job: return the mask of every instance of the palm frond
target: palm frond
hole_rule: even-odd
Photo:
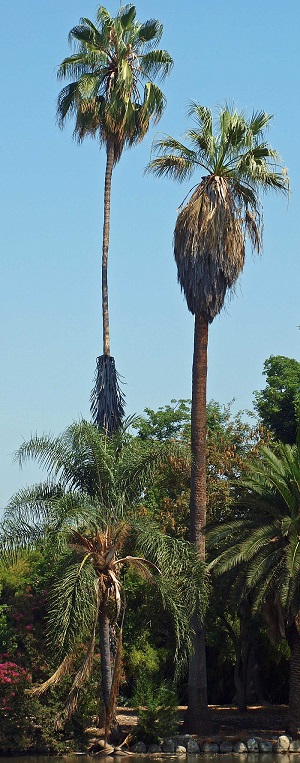
[[[161,49],[159,50],[152,50],[142,56],[140,60],[140,65],[141,73],[145,78],[148,77],[163,80],[170,74],[174,64],[173,59],[167,51]]]
[[[69,552],[61,560],[61,575],[51,591],[50,600],[48,626],[48,639],[50,646],[56,655],[70,652],[79,638],[84,638],[86,633],[90,632],[98,606],[95,588],[95,574],[91,565],[84,565],[80,562],[73,562]]]
[[[148,19],[145,23],[141,24],[138,30],[138,38],[141,42],[157,44],[160,40],[162,36],[163,30],[163,25],[158,20],[152,19]]]
[[[95,630],[94,630],[90,639],[85,657],[81,666],[76,674],[63,711],[56,719],[55,727],[59,731],[63,726],[72,716],[77,706],[80,689],[83,687],[90,676],[92,671],[95,647]]]
[[[30,689],[26,690],[26,693],[30,694],[30,695],[39,697],[44,693],[51,687],[57,685],[63,677],[70,674],[75,658],[74,654],[69,654],[65,656],[62,662],[52,676],[46,681],[42,684],[35,686]]]
[[[95,385],[91,393],[91,411],[93,422],[96,426],[102,429],[110,435],[115,431],[120,428],[125,413],[124,409],[125,401],[125,397],[123,392],[120,387],[119,381],[120,377],[116,370],[115,366],[114,357],[103,355],[97,358],[97,365],[95,377]]]

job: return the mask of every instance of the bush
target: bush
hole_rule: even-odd
[[[146,707],[139,707],[138,722],[134,736],[137,741],[142,741],[147,744],[158,743],[161,738],[172,736],[176,732],[177,726],[177,698],[173,690],[164,684],[159,688],[147,686],[146,691],[147,695],[146,700]]]
[[[25,693],[25,689],[30,685],[30,677],[26,670],[10,660],[0,663],[0,698],[1,718],[0,747],[1,751],[11,751],[26,748],[26,732],[28,723],[27,718],[27,699]]]

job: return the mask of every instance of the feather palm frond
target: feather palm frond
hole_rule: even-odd
[[[244,491],[234,510],[231,522],[221,522],[218,526],[213,524],[207,528],[207,542],[210,549],[218,548],[209,567],[216,574],[221,574],[236,567],[244,582],[244,587],[251,595],[254,612],[262,611],[266,615],[272,638],[277,634],[283,636],[285,632],[293,623],[300,609],[300,519],[299,515],[300,497],[299,463],[300,455],[299,445],[291,446],[278,443],[275,451],[265,446],[260,449],[257,458],[248,466],[246,474],[239,480]],[[241,511],[245,519],[240,519]]]
[[[32,696],[39,696],[46,692],[50,687],[58,684],[61,679],[65,676],[70,674],[75,657],[75,654],[68,654],[64,659],[60,665],[51,677],[41,685],[32,688],[25,691]]]

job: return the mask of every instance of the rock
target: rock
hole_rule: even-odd
[[[177,745],[175,748],[175,753],[178,755],[186,755],[186,748],[182,745]]]
[[[290,752],[300,752],[300,740],[293,740],[290,742],[290,746],[289,748]]]
[[[289,750],[290,745],[290,741],[289,737],[285,735],[280,735],[282,736],[279,736],[274,748],[276,752],[285,752]]]
[[[139,741],[140,742],[137,742],[131,746],[130,751],[139,754],[146,753],[147,749],[145,744],[143,742]]]
[[[204,743],[201,747],[201,752],[206,753],[218,753],[219,751],[219,746],[215,743]]]
[[[179,734],[174,737],[174,740],[178,745],[183,746],[187,749],[188,742],[194,738],[189,734]]]
[[[219,746],[219,749],[220,753],[226,753],[224,754],[231,753],[233,749],[233,744],[227,741],[222,741]]]
[[[271,753],[273,748],[272,742],[265,740],[259,740],[258,744],[259,750],[259,752],[264,753]]]
[[[258,752],[258,742],[256,738],[249,738],[246,743],[248,752]]]
[[[189,754],[197,754],[200,752],[200,748],[198,743],[195,739],[191,738],[187,740],[187,745],[186,749]]]
[[[162,751],[160,746],[157,744],[153,743],[153,744],[148,745],[147,752],[151,754],[154,753],[158,753]]]
[[[233,748],[233,752],[238,753],[245,753],[247,752],[247,748],[246,744],[242,741],[238,741],[234,743]]]
[[[165,739],[162,744],[162,751],[165,753],[174,753],[175,749],[175,743],[173,739],[167,738],[169,739]]]

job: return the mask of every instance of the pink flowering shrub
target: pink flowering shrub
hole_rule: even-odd
[[[30,677],[26,670],[13,662],[6,661],[1,663],[0,664],[0,708],[5,713],[13,713],[19,704],[20,700],[24,698],[24,690],[30,685]]]
[[[1,752],[5,751],[9,752],[15,749],[20,750],[26,749],[26,728],[28,724],[28,698],[24,691],[31,683],[31,677],[25,669],[9,659],[2,660],[0,663],[0,715],[1,719],[0,734],[0,746]]]

